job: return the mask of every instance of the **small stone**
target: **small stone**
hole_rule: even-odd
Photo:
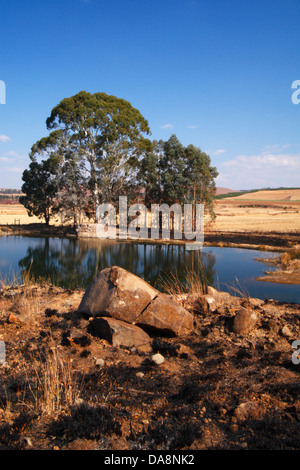
[[[238,421],[243,421],[247,419],[256,419],[258,416],[259,412],[259,408],[257,404],[253,402],[249,401],[241,404],[234,410],[234,414]]]
[[[96,363],[95,361],[96,366],[101,367],[103,367],[105,365],[105,361],[101,358],[96,359]]]
[[[145,377],[144,376],[144,373],[142,372],[137,372],[136,375],[136,377],[141,378]]]
[[[288,326],[284,326],[281,331],[282,335],[286,337],[292,337],[293,335],[293,333],[291,331]]]
[[[151,356],[152,361],[158,365],[162,364],[164,361],[164,357],[159,353],[155,354]]]
[[[255,326],[257,322],[257,315],[253,312],[243,307],[241,307],[237,312],[235,317],[234,320],[233,329],[235,333],[240,334],[245,334],[250,332]]]
[[[24,437],[24,442],[28,447],[32,447],[33,445],[31,440],[30,437]]]

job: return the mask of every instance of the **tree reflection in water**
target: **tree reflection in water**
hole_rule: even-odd
[[[71,289],[80,288],[86,288],[91,281],[102,269],[114,265],[122,267],[144,279],[152,285],[158,288],[157,282],[158,278],[175,273],[180,281],[184,282],[187,270],[194,271],[197,276],[204,269],[204,274],[209,284],[213,284],[215,273],[215,254],[197,251],[187,251],[183,245],[168,244],[170,245],[127,242],[119,242],[108,240],[85,240],[50,238],[40,239],[37,246],[28,246],[26,255],[18,262],[23,276],[29,274],[35,280],[40,278],[51,281],[55,285]]]

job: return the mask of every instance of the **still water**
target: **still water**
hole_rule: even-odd
[[[85,288],[97,274],[101,270],[108,266],[115,265],[122,267],[141,277],[160,290],[162,281],[172,273],[176,274],[180,280],[185,280],[187,269],[199,272],[204,269],[208,283],[218,289],[234,293],[237,289],[245,294],[262,299],[270,298],[282,301],[300,303],[300,286],[257,281],[256,277],[263,275],[265,270],[272,270],[268,266],[254,258],[271,258],[277,254],[247,249],[218,247],[205,247],[200,251],[187,251],[183,245],[168,245],[140,243],[126,243],[111,241],[66,239],[60,238],[13,236],[1,236],[0,241],[0,277],[8,282],[14,278],[22,279],[22,274],[30,273],[33,278],[43,278],[49,280],[56,285],[67,288]]]

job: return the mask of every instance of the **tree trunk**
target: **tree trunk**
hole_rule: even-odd
[[[45,221],[47,226],[49,226],[50,218],[49,214],[47,210],[45,210],[44,215]]]
[[[95,212],[95,223],[99,223],[100,217],[100,210],[99,197],[99,193],[98,184],[96,181],[94,191]]]

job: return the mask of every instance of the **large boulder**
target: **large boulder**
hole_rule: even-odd
[[[110,317],[133,324],[135,324],[146,330],[153,330],[162,332],[172,335],[180,335],[188,333],[193,329],[193,315],[183,308],[175,301],[166,295],[159,292],[142,279],[120,267],[114,266],[105,269],[95,278],[87,289],[83,297],[78,310],[81,314],[96,317]]]
[[[104,316],[111,317],[133,323],[139,315],[157,295],[157,291],[142,279],[120,267],[112,266],[101,271],[88,287],[79,306],[79,312],[91,316]]]
[[[134,322],[143,328],[151,330],[158,330],[167,334],[176,335],[181,335],[190,332],[193,328],[193,317],[188,311],[165,294],[160,294],[154,299],[153,299],[149,305]]]

